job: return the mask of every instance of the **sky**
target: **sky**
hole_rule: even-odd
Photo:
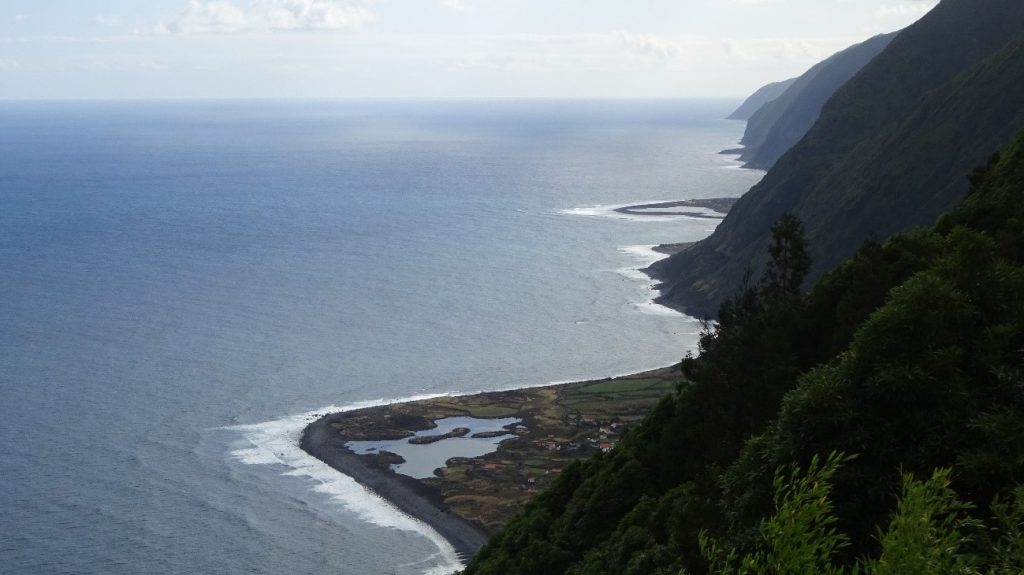
[[[933,8],[937,0],[3,0],[0,4],[0,99],[433,98],[670,98],[743,97],[763,84],[797,75],[834,52],[879,33],[902,29]]]

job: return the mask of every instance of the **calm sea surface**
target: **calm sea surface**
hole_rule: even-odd
[[[437,393],[491,390],[629,372],[677,361],[695,343],[695,321],[650,304],[649,284],[634,269],[650,261],[644,245],[700,239],[716,222],[689,218],[619,219],[603,207],[637,201],[736,196],[758,180],[761,173],[739,170],[717,151],[736,143],[743,125],[720,120],[736,102],[125,103],[0,104],[0,569],[5,573],[330,573],[360,575],[446,572],[457,560],[434,535],[295,448],[304,421],[327,409]]]

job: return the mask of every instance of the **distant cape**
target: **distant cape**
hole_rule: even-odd
[[[816,65],[794,80],[787,80],[788,86],[778,97],[766,102],[750,115],[742,141],[743,147],[740,158],[749,168],[768,169],[787,151],[801,139],[819,118],[822,108],[832,95],[888,46],[897,33],[891,33],[877,36],[839,52]]]
[[[749,96],[727,119],[745,121],[749,120],[751,116],[766,104],[776,99],[780,96],[795,82],[797,77],[786,80],[769,84],[762,87]]]
[[[944,0],[932,11],[893,38],[883,50],[832,95],[809,131],[775,162],[762,181],[741,198],[711,236],[679,254],[656,263],[651,271],[662,281],[662,303],[703,316],[715,316],[721,303],[737,291],[748,268],[758,275],[765,267],[772,223],[784,213],[793,213],[803,221],[813,261],[807,286],[853,253],[869,238],[880,239],[931,221],[961,200],[968,189],[967,176],[1024,127],[1024,2],[1017,0],[986,0],[986,9],[978,11],[976,0]]]

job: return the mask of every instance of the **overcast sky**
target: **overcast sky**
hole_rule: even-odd
[[[0,98],[251,98],[582,97],[617,98],[743,96],[765,83],[793,76],[836,51],[873,35],[903,28],[934,6],[937,0],[4,0],[0,5]]]

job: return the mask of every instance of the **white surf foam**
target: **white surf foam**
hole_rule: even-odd
[[[767,173],[767,171],[756,168],[748,168],[742,163],[738,163],[734,164],[730,164],[721,166],[721,169],[730,170],[738,170],[756,172],[760,172],[763,174]]]
[[[647,222],[656,221],[661,222],[682,220],[707,219],[697,216],[659,213],[659,210],[676,211],[683,209],[689,212],[697,213],[715,218],[720,220],[722,214],[711,209],[699,207],[654,208],[644,211],[643,215],[622,213],[615,210],[632,206],[669,203],[675,200],[668,200],[652,201],[648,200],[628,203],[578,207],[558,210],[558,214],[577,216],[606,218],[638,222]]]
[[[440,397],[446,394],[433,394],[398,399],[366,401],[343,406],[330,406],[314,411],[256,424],[230,426],[222,428],[241,433],[248,446],[231,451],[231,457],[244,464],[257,465],[279,465],[284,467],[283,475],[307,479],[315,482],[314,491],[328,495],[332,501],[358,516],[361,520],[379,526],[422,534],[438,547],[438,553],[419,564],[427,575],[442,575],[459,571],[465,567],[452,546],[439,534],[426,524],[404,514],[385,500],[352,479],[306,453],[299,446],[302,431],[307,425],[325,414],[347,411],[368,407]]]
[[[660,252],[656,251],[656,245],[632,245],[620,248],[620,251],[637,257],[645,261],[647,266],[668,256]]]
[[[659,294],[655,288],[656,282],[641,270],[660,260],[669,256],[655,250],[656,245],[632,245],[619,248],[619,251],[631,255],[638,261],[637,265],[616,270],[616,272],[628,278],[644,283],[645,297],[644,301],[632,303],[638,311],[645,314],[677,317],[689,317],[684,314],[655,302],[656,298]]]

